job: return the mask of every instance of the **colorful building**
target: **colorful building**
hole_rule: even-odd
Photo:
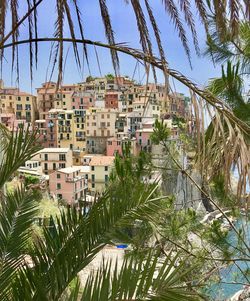
[[[116,131],[115,126],[116,120],[118,113],[118,111],[110,109],[91,108],[87,111],[86,116],[86,137],[87,141],[86,148],[88,153],[98,153],[104,154],[106,150],[106,142],[108,138],[115,136]]]
[[[96,193],[101,193],[104,189],[109,179],[109,175],[113,167],[114,160],[115,156],[93,156],[89,164],[90,168],[89,185],[89,190],[93,196]]]
[[[73,163],[72,152],[73,151],[68,148],[44,148],[38,152],[39,156],[39,161],[40,159],[41,165],[42,173],[48,175],[56,170],[68,167],[71,167]]]
[[[83,171],[81,166],[73,166],[71,167],[63,168],[56,171],[50,174],[49,179],[49,186],[50,194],[58,199],[61,199],[65,201],[70,205],[76,205],[79,200],[83,200],[87,192],[88,186],[88,171]]]

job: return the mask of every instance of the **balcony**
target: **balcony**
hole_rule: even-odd
[[[74,177],[66,177],[66,180],[65,181],[69,183],[73,183],[83,179],[86,177],[83,175],[79,175],[81,176],[77,176],[73,178]]]

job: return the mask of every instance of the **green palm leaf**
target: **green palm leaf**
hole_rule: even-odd
[[[84,287],[81,300],[86,301],[96,301],[100,300],[105,301],[124,300],[198,300],[200,299],[195,292],[188,289],[183,279],[190,273],[190,269],[186,268],[184,261],[180,260],[180,253],[173,255],[171,252],[167,257],[158,256],[161,254],[156,251],[150,251],[145,254],[126,256],[120,269],[118,263],[110,261],[103,262],[97,272],[92,272],[89,276]]]
[[[12,193],[7,193],[6,197],[3,200],[0,211],[0,280],[0,299],[3,300],[3,297],[8,290],[11,284],[13,275],[16,274],[24,263],[25,257],[25,252],[27,252],[27,245],[30,238],[31,230],[31,224],[33,223],[33,219],[36,215],[38,211],[37,204],[37,198],[31,191],[26,191],[22,188],[16,190]]]
[[[0,135],[4,142],[4,143],[0,145],[1,160],[0,161],[0,188],[6,183],[14,172],[28,160],[34,155],[34,153],[41,149],[37,142],[37,131],[30,131],[30,128],[25,129],[22,127],[18,128],[17,131],[13,131],[9,133],[2,127],[0,127]]]

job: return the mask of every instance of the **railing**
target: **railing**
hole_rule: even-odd
[[[70,183],[78,181],[83,179],[86,177],[83,175],[81,176],[77,176],[73,178],[74,177],[66,177],[66,180],[65,181]]]

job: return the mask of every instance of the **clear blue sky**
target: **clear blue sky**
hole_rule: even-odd
[[[164,11],[161,1],[151,0],[151,3],[160,28],[164,47],[170,67],[175,69],[181,72],[200,85],[206,84],[209,78],[220,75],[220,67],[215,68],[209,59],[202,57],[197,57],[192,46],[192,42],[190,32],[188,35],[191,48],[193,69],[190,68],[187,57],[172,23]],[[129,47],[140,48],[139,37],[136,27],[135,17],[130,5],[125,4],[125,0],[107,0],[108,5],[116,37],[116,42],[126,43]],[[40,43],[39,48],[39,60],[38,69],[34,71],[34,78],[32,86],[30,81],[28,47],[24,45],[19,46],[20,68],[20,88],[25,91],[30,92],[31,90],[35,93],[35,88],[45,81],[51,43]],[[82,17],[85,30],[85,38],[98,41],[106,41],[99,8],[97,0],[90,0],[88,1],[79,1],[82,13]],[[53,26],[55,19],[55,5],[53,0],[45,0],[39,7],[39,24],[39,37],[50,37],[53,33]],[[82,81],[89,73],[86,66],[83,73],[79,73],[74,60],[72,48],[69,44],[65,44],[65,52],[70,48],[65,68],[64,83],[74,83]],[[113,70],[108,50],[97,48],[102,74],[113,73]],[[15,85],[15,73],[11,81],[11,51],[9,48],[5,53],[6,60],[3,67],[3,78],[6,85]],[[136,62],[132,58],[120,54],[121,74],[128,75],[132,77]],[[91,76],[100,76],[100,75],[93,46],[88,46],[91,72]],[[197,20],[197,29],[199,37],[200,47],[203,51],[205,46],[205,36],[201,24]],[[20,39],[28,38],[28,28],[27,23],[20,30]],[[135,73],[135,79],[139,81],[143,77],[144,71],[142,67]],[[25,1],[20,1],[20,6],[19,15],[22,16],[26,10]],[[176,90],[187,93],[187,89],[178,83],[175,83]],[[163,79],[162,74],[158,72],[158,81],[162,83]],[[57,79],[56,69],[52,80]],[[65,29],[65,36],[69,36],[68,29]],[[156,44],[153,40],[154,49],[157,50]]]

